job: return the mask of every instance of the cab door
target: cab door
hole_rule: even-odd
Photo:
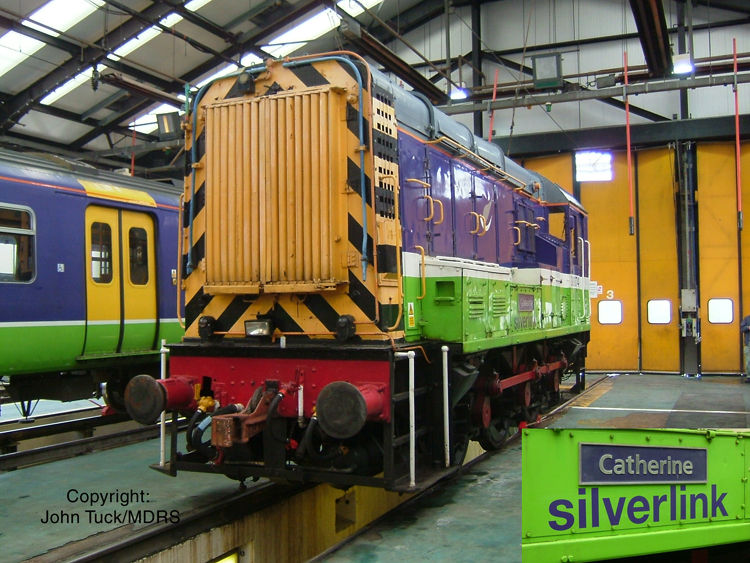
[[[86,212],[86,292],[87,296],[86,337],[83,356],[102,355],[151,349],[154,344],[157,325],[155,256],[154,247],[154,227],[152,218],[145,214],[90,205]]]
[[[121,263],[119,237],[119,211],[114,209],[91,206],[86,209],[86,265],[87,269],[86,284],[86,337],[83,355],[95,355],[116,353],[119,346],[122,314],[121,291]]]
[[[122,282],[124,309],[124,326],[122,343],[119,351],[145,350],[153,348],[157,329],[157,303],[154,230],[153,220],[150,215],[121,210],[123,270]]]

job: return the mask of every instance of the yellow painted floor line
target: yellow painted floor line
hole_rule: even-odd
[[[662,409],[636,408],[607,407],[577,406],[573,405],[570,409],[594,410],[611,411],[642,412],[680,413],[693,413],[712,414],[745,415],[749,413],[743,411],[725,411],[703,410]]]

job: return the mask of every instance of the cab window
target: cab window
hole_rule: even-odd
[[[5,204],[0,204],[0,282],[28,283],[35,279],[35,218],[33,212],[30,208]]]
[[[112,237],[110,225],[100,222],[94,222],[91,227],[91,276],[94,282],[99,283],[110,283],[112,280]]]

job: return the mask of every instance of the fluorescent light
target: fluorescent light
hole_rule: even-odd
[[[684,53],[682,54],[678,54],[673,56],[673,72],[676,74],[688,74],[693,71],[693,67],[689,53]]]
[[[253,66],[259,64],[263,62],[261,58],[251,53],[244,56],[241,60],[241,65],[244,67],[248,67]]]
[[[261,49],[275,58],[282,58],[303,47],[310,41],[317,39],[340,25],[341,17],[330,8],[311,17],[274,39]],[[355,17],[364,11],[359,5],[350,0],[343,0],[336,4],[338,8],[351,16]],[[368,9],[382,2],[384,0],[361,0]]]
[[[161,28],[154,26],[147,29],[115,50],[113,54],[106,55],[109,59],[117,61],[133,52],[162,33]],[[42,99],[40,103],[48,105],[53,103],[91,78],[91,68],[75,77]],[[66,10],[71,5],[81,3],[88,5],[92,11],[104,4],[101,0],[53,0],[42,9],[53,3],[65,4]],[[178,13],[171,13],[159,21],[161,25],[171,28],[184,19]],[[193,12],[213,0],[194,0],[185,6]],[[50,24],[37,18],[34,13],[31,18],[40,23]],[[2,63],[0,63],[0,71],[2,68]],[[83,19],[88,13],[78,20]],[[72,20],[68,17],[65,21]]]
[[[28,20],[62,31],[66,31],[81,21],[105,3],[100,0],[52,0],[44,5],[30,16]],[[30,21],[23,24],[56,37],[58,34],[48,29],[33,26]]]
[[[125,57],[154,38],[161,34],[161,29],[157,27],[152,27],[147,29],[115,50],[113,54],[108,55],[108,58],[114,60],[118,60],[122,57]]]
[[[203,80],[195,85],[198,88],[200,88],[212,81],[216,79],[231,73],[239,69],[236,65],[229,65],[214,74]]]
[[[206,5],[213,0],[192,0],[184,5],[185,8],[189,10],[194,12],[198,10]]]
[[[92,68],[90,68],[85,71],[77,75],[41,99],[39,103],[43,105],[50,105],[52,104],[81,85],[91,80]],[[104,69],[103,65],[99,65],[100,71]]]
[[[468,95],[465,89],[461,88],[456,88],[451,90],[450,98],[453,100],[461,100],[465,99],[469,96]]]
[[[44,46],[43,42],[27,37],[14,31],[11,31],[0,37],[0,77],[8,72],[30,56],[37,52]]]
[[[63,32],[66,31],[104,4],[101,0],[52,0],[30,15],[28,19],[22,22],[26,26],[51,36],[59,35],[43,26],[48,26]],[[25,36],[14,31],[9,31],[0,38],[0,77],[9,71],[44,47],[44,43]]]
[[[337,3],[337,7],[341,9],[353,17],[355,17],[363,13],[364,9],[356,2],[352,0],[342,0]],[[365,6],[369,9],[383,2],[383,0],[361,0],[361,4]]]

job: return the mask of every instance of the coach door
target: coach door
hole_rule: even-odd
[[[86,211],[87,327],[84,355],[99,355],[151,349],[154,344],[157,327],[156,279],[154,235],[154,226],[152,218],[146,214],[95,206],[90,206]]]

